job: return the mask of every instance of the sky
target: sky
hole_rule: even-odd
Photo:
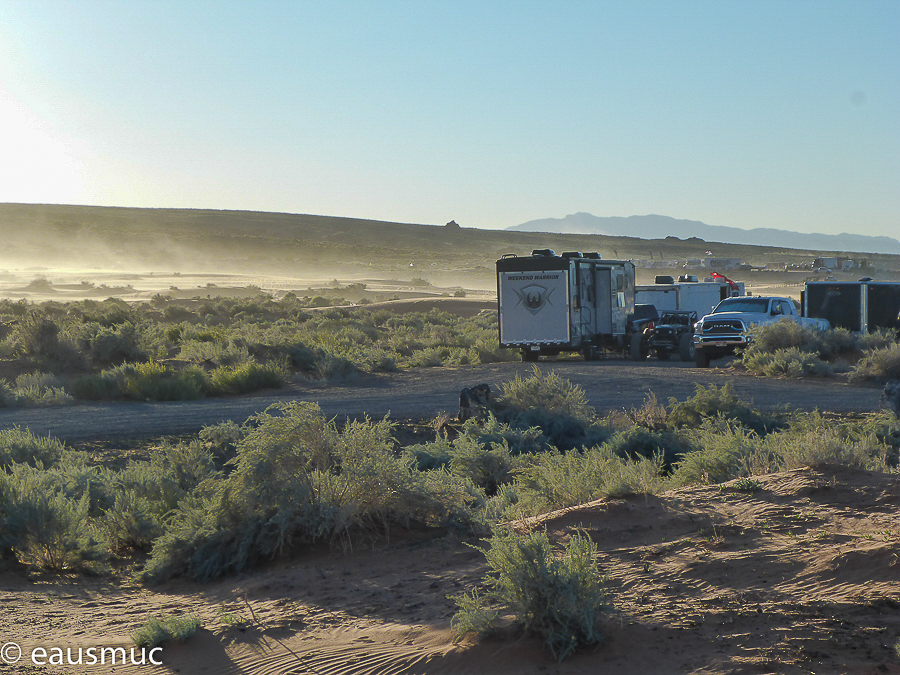
[[[723,226],[900,237],[900,0],[408,0],[239,0],[0,0],[0,202],[274,211],[441,225],[453,219],[463,227],[498,228],[582,211],[605,217],[658,214]]]

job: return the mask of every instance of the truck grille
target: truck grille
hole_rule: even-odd
[[[742,333],[744,329],[742,322],[738,320],[723,320],[719,321],[704,321],[702,329],[702,336],[734,336]]]

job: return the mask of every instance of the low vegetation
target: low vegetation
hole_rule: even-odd
[[[896,332],[892,330],[866,334],[857,334],[842,328],[831,329],[823,331],[801,326],[793,321],[784,320],[773,323],[755,326],[750,331],[753,342],[740,356],[738,363],[751,373],[767,376],[810,377],[827,377],[846,372],[851,382],[883,382],[900,376],[900,346]]]
[[[351,379],[361,373],[412,368],[486,363],[517,358],[514,352],[498,348],[495,315],[464,318],[435,310],[424,313],[395,314],[384,310],[337,306],[316,296],[299,297],[289,292],[278,300],[261,292],[256,297],[198,300],[183,304],[159,295],[149,303],[131,304],[115,299],[34,305],[23,301],[0,300],[0,358],[14,358],[29,371],[10,383],[0,379],[0,406],[67,404],[75,399],[163,401],[242,394],[266,388],[278,388],[293,377],[337,381]]]
[[[388,419],[350,421],[342,425],[326,418],[315,404],[279,403],[242,424],[225,423],[205,428],[196,438],[157,444],[145,459],[114,467],[99,466],[58,441],[15,428],[0,433],[0,555],[46,571],[104,573],[112,565],[130,565],[146,584],[181,576],[204,582],[291,555],[318,541],[346,547],[377,540],[399,527],[450,529],[474,538],[494,534],[484,551],[492,570],[483,597],[471,592],[459,597],[460,613],[453,622],[458,634],[486,632],[504,615],[543,638],[557,659],[599,638],[597,614],[603,606],[602,579],[588,541],[577,539],[560,555],[538,534],[513,534],[500,524],[597,499],[656,493],[673,487],[734,481],[735,490],[753,490],[755,475],[804,466],[839,465],[883,472],[897,472],[900,421],[884,412],[853,420],[828,419],[817,413],[763,414],[737,399],[729,387],[699,387],[693,397],[663,406],[651,396],[641,409],[601,417],[586,402],[580,388],[554,374],[537,370],[505,385],[483,419],[471,419],[458,427],[458,435],[403,447],[396,441],[397,424]]]
[[[156,647],[170,641],[183,642],[195,633],[202,625],[202,621],[197,616],[182,616],[176,615],[161,619],[156,617],[152,618],[131,636],[136,646],[148,648]]]

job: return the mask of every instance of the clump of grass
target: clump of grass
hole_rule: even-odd
[[[274,365],[262,365],[252,361],[247,361],[238,365],[228,366],[221,366],[213,371],[210,376],[210,389],[213,394],[243,394],[267,388],[280,388],[284,382],[284,375],[283,370]]]
[[[482,580],[488,591],[484,596],[474,592],[455,598],[460,610],[450,622],[458,640],[468,633],[489,634],[499,616],[510,613],[526,632],[541,637],[551,654],[560,662],[580,647],[598,643],[603,638],[599,625],[601,614],[606,608],[605,578],[599,570],[596,560],[596,546],[586,534],[578,533],[573,535],[562,556],[555,555],[546,533],[538,532],[523,534],[508,531],[495,533],[488,548],[477,548],[485,555],[492,572]]]
[[[170,641],[184,642],[203,626],[203,621],[195,615],[185,616],[176,615],[162,619],[155,617],[151,618],[147,623],[132,634],[132,639],[137,646],[148,648],[156,647]]]

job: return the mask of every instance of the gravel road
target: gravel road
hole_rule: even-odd
[[[271,394],[185,402],[88,404],[61,407],[0,409],[0,429],[18,425],[40,435],[52,435],[68,442],[195,433],[204,426],[231,419],[239,423],[276,402],[296,400],[317,402],[327,416],[380,418],[389,413],[393,419],[430,419],[443,410],[455,416],[461,388],[486,381],[497,392],[501,383],[531,374],[532,364],[506,363],[449,368],[436,368],[362,377],[348,384],[297,383]],[[565,361],[538,364],[545,373],[552,370],[584,388],[590,403],[600,411],[640,406],[649,392],[655,393],[660,402],[667,403],[670,396],[682,400],[694,394],[696,385],[721,384],[731,381],[738,396],[763,410],[787,405],[791,409],[851,413],[872,411],[878,407],[880,387],[851,386],[838,379],[786,380],[754,377],[722,368],[698,369],[687,363],[650,361],[639,363],[611,359],[597,362]]]

